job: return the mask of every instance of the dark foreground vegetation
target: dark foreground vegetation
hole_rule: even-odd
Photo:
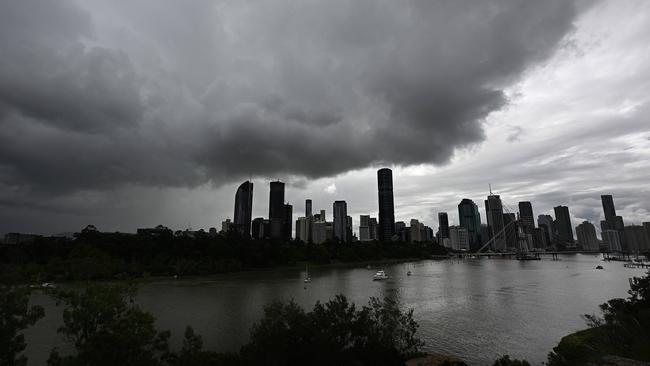
[[[338,296],[326,303],[317,303],[311,311],[305,311],[292,301],[271,303],[265,307],[263,318],[252,327],[249,342],[235,353],[223,353],[204,349],[201,336],[194,333],[191,327],[186,328],[181,350],[171,350],[169,344],[170,332],[156,330],[154,317],[139,307],[134,300],[136,287],[127,285],[92,285],[81,290],[53,290],[49,293],[64,305],[63,320],[59,332],[74,348],[73,352],[64,354],[54,347],[47,362],[48,366],[91,366],[125,365],[142,366],[295,365],[404,365],[407,360],[419,356],[423,343],[416,336],[418,325],[413,319],[413,310],[403,311],[395,300],[388,298],[383,300],[373,299],[365,306],[357,307],[342,296]],[[630,363],[611,363],[622,358],[650,362],[650,273],[644,277],[631,279],[628,299],[612,299],[601,306],[602,317],[592,315],[586,316],[590,328],[563,338],[548,356],[548,366],[578,365],[621,365]],[[44,316],[42,307],[28,305],[29,292],[23,289],[1,287],[0,292],[0,366],[25,365],[27,360],[23,353],[25,342],[21,332]],[[494,362],[493,366],[529,366],[528,362],[503,356]],[[444,361],[438,365],[466,365],[461,361]]]
[[[53,281],[57,282],[80,280],[121,279],[155,276],[186,275],[202,275],[290,265],[303,261],[321,264],[336,262],[353,262],[390,259],[430,258],[433,254],[446,254],[448,250],[433,243],[369,242],[344,244],[332,242],[316,245],[293,241],[250,240],[233,235],[210,235],[204,232],[196,232],[191,236],[168,233],[152,236],[84,231],[74,240],[59,238],[38,238],[34,243],[17,245],[0,245],[0,283],[12,283],[34,281]]]

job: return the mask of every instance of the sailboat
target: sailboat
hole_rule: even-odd
[[[306,265],[306,276],[304,280],[303,281],[304,283],[308,283],[311,282],[311,279],[309,275],[308,265]]]

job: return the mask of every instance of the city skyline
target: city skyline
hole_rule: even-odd
[[[324,2],[295,8],[296,17],[277,27],[283,9],[250,9],[243,3],[217,8],[208,4],[130,4],[69,1],[40,3],[25,1],[2,5],[0,32],[7,68],[0,69],[0,234],[15,231],[48,234],[78,230],[90,222],[102,230],[134,232],[138,226],[157,226],[208,228],[232,216],[232,194],[243,180],[250,179],[260,187],[279,178],[287,184],[286,200],[294,204],[294,220],[302,213],[302,200],[309,195],[316,207],[329,207],[336,199],[345,199],[352,217],[367,213],[376,218],[376,191],[366,189],[381,166],[393,169],[396,222],[417,218],[429,227],[437,227],[437,212],[448,212],[450,223],[458,223],[457,204],[466,197],[482,208],[488,184],[509,203],[532,201],[535,215],[551,213],[557,204],[570,207],[572,227],[589,220],[600,234],[603,215],[599,195],[613,194],[619,215],[631,224],[650,220],[650,127],[647,122],[650,63],[644,52],[650,30],[648,2],[604,2],[590,4],[555,1],[532,3],[518,8],[496,1],[517,38],[500,37],[498,25],[479,3],[475,8],[461,2],[447,9],[411,9],[422,4],[397,5],[360,1],[337,13]],[[417,27],[405,27],[396,14],[441,15],[453,21],[468,13],[483,15],[470,24],[443,21],[417,23]],[[479,29],[496,37],[478,47],[471,42]],[[175,19],[180,14],[198,26],[187,35]],[[437,51],[448,41],[458,46],[444,57]],[[254,203],[252,217],[266,216],[267,207]],[[427,59],[437,59],[441,68],[422,66]],[[105,75],[91,72],[103,60]],[[404,52],[381,54],[392,46]],[[43,12],[30,12],[31,6],[42,6]],[[259,42],[259,34],[269,35],[268,42]],[[418,38],[430,33],[441,37]],[[50,65],[44,73],[41,62]]]

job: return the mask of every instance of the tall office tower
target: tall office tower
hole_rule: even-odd
[[[378,185],[379,218],[379,240],[384,241],[390,241],[395,232],[394,202],[393,195],[393,188],[392,171],[386,167],[377,171]]]
[[[440,239],[449,238],[449,225],[448,216],[446,212],[439,212],[438,214],[439,230],[439,235]]]
[[[326,210],[320,210],[320,217],[321,221],[326,221]]]
[[[271,239],[285,239],[284,228],[285,213],[284,200],[285,187],[283,182],[278,181],[270,182],[269,216],[270,231],[268,235]]]
[[[250,237],[251,231],[252,206],[253,200],[253,183],[248,181],[242,183],[237,190],[235,198],[234,215],[234,222],[235,228],[243,237]]]
[[[545,249],[548,245],[546,238],[545,230],[543,228],[539,227],[533,229],[533,247],[537,249]]]
[[[351,216],[346,216],[346,237],[348,242],[354,241],[353,240],[353,220]]]
[[[312,216],[312,201],[311,199],[307,199],[305,203],[305,217],[308,218]]]
[[[594,225],[587,221],[583,221],[581,224],[576,227],[576,233],[578,244],[585,250],[598,250],[599,248],[598,240],[596,235],[596,231]]]
[[[487,243],[490,239],[489,225],[485,224],[482,223],[480,227],[480,231],[481,247]]]
[[[360,215],[359,234],[359,240],[362,241],[370,241],[370,216],[368,215]]]
[[[400,241],[406,241],[406,233],[405,235],[406,228],[406,224],[402,221],[399,221],[395,222],[395,235],[397,235],[398,236]]]
[[[650,222],[643,222],[642,224],[647,234],[648,238],[650,238]]]
[[[602,205],[606,220],[616,217],[616,213],[612,195],[601,195],[601,197]]]
[[[470,199],[462,199],[458,206],[459,218],[460,226],[461,226],[467,229],[469,246],[472,252],[477,251],[481,246],[480,234],[481,222],[478,206]]]
[[[550,246],[555,243],[554,236],[554,221],[552,215],[538,215],[538,226],[543,230],[546,243],[546,246]]]
[[[616,215],[615,206],[614,207],[613,197],[610,195],[602,195],[601,198],[603,209],[605,216],[605,220],[601,221],[601,231],[612,230],[618,231],[618,239],[621,247],[623,251],[628,250],[626,235],[624,230],[625,226],[622,217]]]
[[[535,221],[531,202],[527,201],[523,201],[518,203],[519,213],[521,222],[527,233],[531,233],[535,227]]]
[[[333,226],[333,239],[342,242],[347,242],[347,205],[345,201],[335,201],[333,205],[333,213],[334,217]]]
[[[379,238],[378,227],[378,223],[376,218],[371,217],[369,220],[369,230],[370,240],[378,240]]]
[[[491,248],[496,251],[501,251],[506,249],[506,242],[504,229],[503,212],[502,202],[499,195],[490,194],[485,201],[485,205],[488,228],[489,228],[489,239],[492,240]]]
[[[457,250],[462,250],[466,251],[469,250],[469,242],[468,231],[465,227],[459,226],[452,226],[449,228],[450,234],[449,238],[450,244],[452,249]]]
[[[292,215],[292,205],[288,204],[284,204],[283,207],[284,208],[283,213],[284,213],[283,218],[282,224],[283,228],[283,238],[286,240],[290,240],[292,237],[293,220]]]
[[[296,239],[306,243],[311,239],[311,233],[312,223],[310,218],[304,217],[300,217],[296,222]]]
[[[321,244],[327,240],[327,223],[324,221],[317,221],[313,223],[312,228],[312,240],[314,244]]]
[[[433,230],[431,227],[425,226],[426,234],[426,240],[427,242],[431,242],[432,241],[434,236],[433,231]]]
[[[574,242],[573,231],[569,211],[568,207],[560,205],[561,206],[554,207],[554,209],[558,234],[558,239],[561,244],[573,244]]]
[[[265,219],[261,217],[257,217],[259,218],[255,218],[252,222],[252,238],[255,239],[263,239],[265,236],[264,229],[264,225]]]
[[[603,242],[607,249],[612,252],[621,252],[623,251],[620,240],[619,233],[617,230],[605,230],[601,233],[603,240]]]
[[[644,227],[640,225],[629,225],[624,228],[625,235],[627,247],[628,252],[633,253],[646,253],[650,248],[650,239],[647,235],[646,231]]]
[[[409,230],[410,232],[409,238],[409,242],[420,242],[424,241],[423,237],[422,236],[424,229],[424,224],[419,222],[417,219],[411,219],[410,224]]]
[[[517,248],[518,238],[518,233],[516,221],[516,217],[514,213],[504,213],[503,216],[503,222],[505,230],[504,230],[506,245],[507,248]]]

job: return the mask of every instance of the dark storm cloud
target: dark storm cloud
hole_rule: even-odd
[[[193,186],[209,182],[218,185],[247,176],[329,176],[375,164],[445,164],[457,149],[483,141],[482,119],[508,102],[503,92],[529,67],[548,58],[571,29],[576,11],[572,2],[561,0],[537,2],[503,1],[354,1],[336,3],[324,1],[287,1],[270,4],[142,1],[116,4],[58,1],[4,1],[0,7],[0,176],[4,185],[51,193],[113,188],[127,184],[154,186]]]

